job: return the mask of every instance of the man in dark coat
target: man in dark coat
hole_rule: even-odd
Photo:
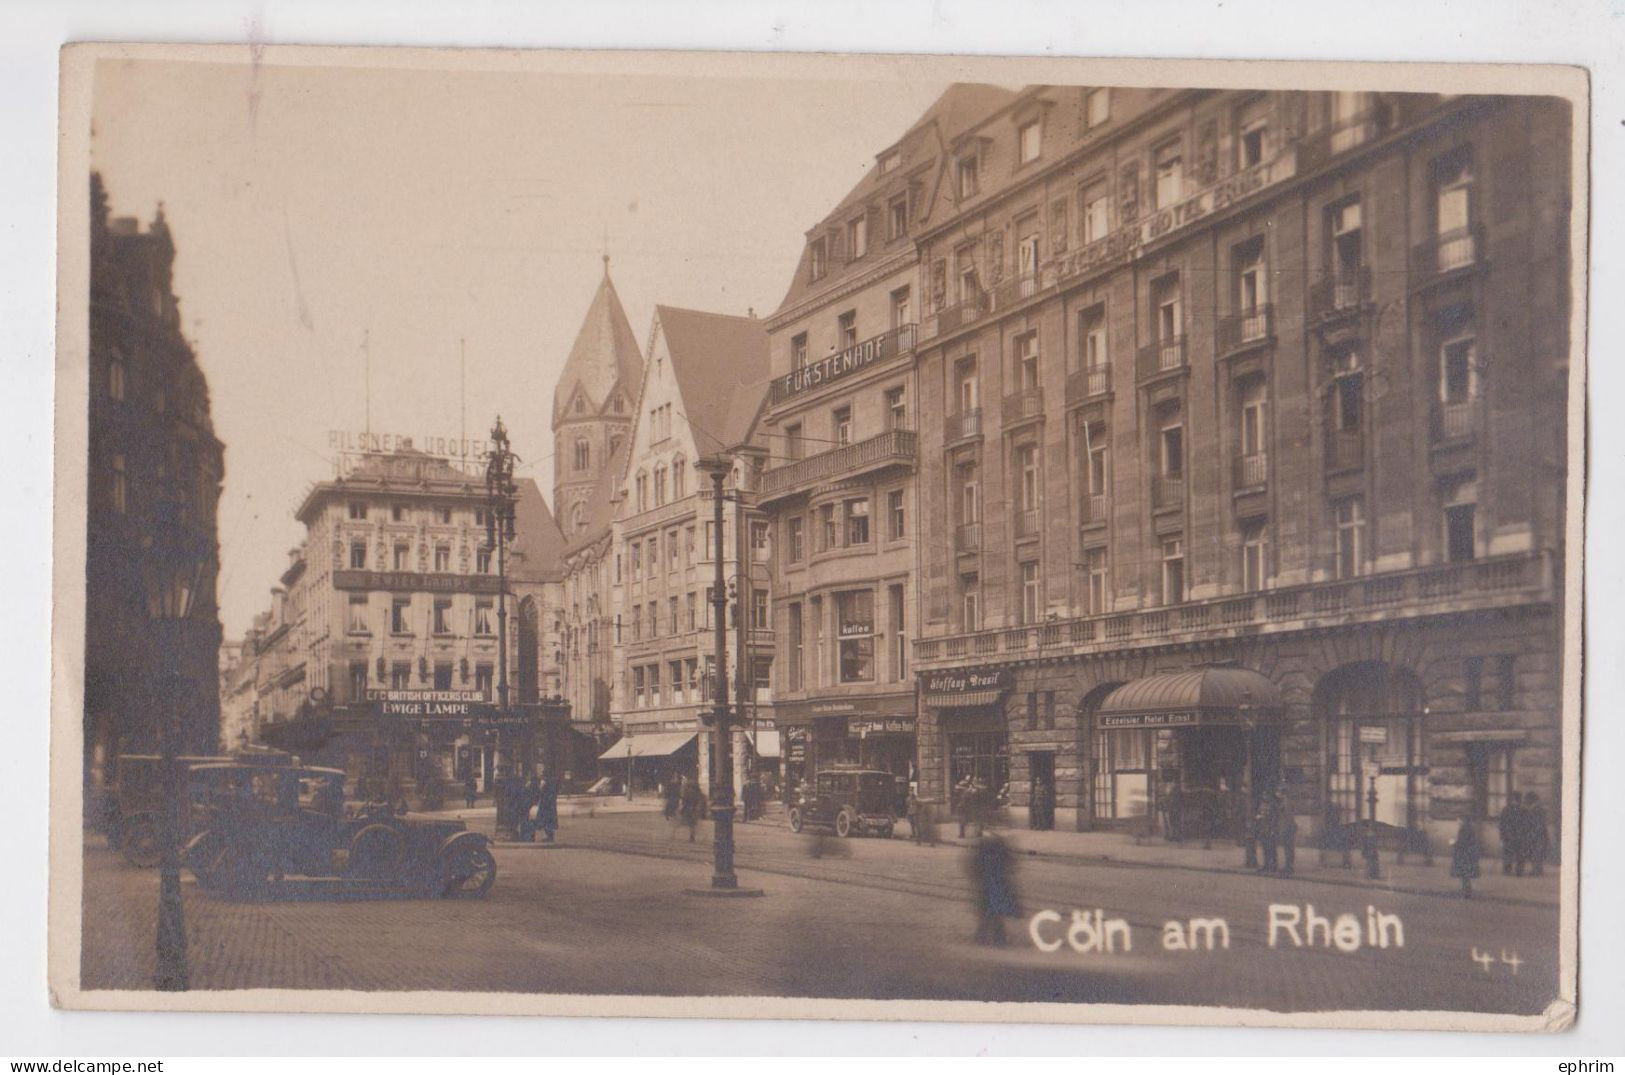
[[[1524,830],[1523,855],[1519,862],[1518,873],[1522,873],[1523,860],[1530,862],[1533,876],[1542,876],[1545,862],[1549,852],[1549,837],[1546,813],[1536,793],[1530,791],[1525,797],[1522,813],[1522,825]]]
[[[1278,844],[1280,833],[1280,820],[1281,812],[1279,800],[1273,793],[1265,796],[1258,810],[1256,817],[1256,829],[1258,845],[1262,851],[1263,862],[1259,867],[1260,872],[1273,873],[1278,871]]]
[[[1498,834],[1501,845],[1503,874],[1512,875],[1515,867],[1520,875],[1522,871],[1521,859],[1522,854],[1520,849],[1524,838],[1524,824],[1523,809],[1519,795],[1513,794],[1502,810],[1498,820]]]
[[[674,775],[664,781],[661,788],[663,803],[662,809],[663,817],[669,821],[675,819],[679,808],[680,786],[680,779]]]
[[[526,842],[535,842],[535,824],[531,813],[541,799],[540,782],[534,775],[519,791],[517,799],[517,822],[519,830],[519,839]]]
[[[1298,835],[1298,828],[1296,819],[1282,791],[1277,789],[1276,798],[1279,804],[1279,824],[1278,828],[1281,854],[1280,865],[1281,876],[1292,876],[1295,869],[1295,846]]]
[[[688,829],[689,842],[695,842],[697,825],[702,808],[701,794],[697,783],[684,775],[679,796],[679,811],[682,822]]]
[[[536,812],[535,827],[543,833],[544,842],[550,843],[554,841],[558,825],[558,808],[559,782],[544,771],[539,781],[532,781],[535,787],[534,798]]]
[[[1453,845],[1451,875],[1460,880],[1463,899],[1472,899],[1472,880],[1479,876],[1482,850],[1477,828],[1471,817],[1462,817]]]
[[[466,805],[470,809],[475,806],[477,795],[477,782],[474,775],[470,774],[465,777],[464,785]]]
[[[993,831],[985,830],[973,849],[970,866],[976,885],[976,906],[978,921],[975,939],[978,944],[1005,945],[1006,939],[1003,918],[1021,915],[1012,875],[1012,855],[1006,843]]]

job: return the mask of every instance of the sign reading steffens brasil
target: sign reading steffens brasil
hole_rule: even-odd
[[[923,690],[929,693],[959,693],[990,690],[1004,690],[1009,688],[1012,674],[1009,669],[968,669],[927,673]]]

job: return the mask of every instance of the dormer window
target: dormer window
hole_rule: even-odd
[[[1036,160],[1040,156],[1041,148],[1041,123],[1035,119],[1021,125],[1018,130],[1019,161],[1023,164]]]
[[[827,272],[827,251],[826,240],[821,237],[810,244],[810,278],[815,281],[823,278]]]
[[[975,154],[958,159],[956,172],[958,193],[961,198],[967,198],[975,195],[979,189],[979,162]]]
[[[892,240],[898,239],[907,235],[909,226],[908,209],[908,201],[907,196],[903,195],[891,201],[889,208],[889,217],[888,238]]]
[[[1087,127],[1092,128],[1104,123],[1109,119],[1110,109],[1109,89],[1098,88],[1088,91],[1085,106]]]
[[[887,174],[896,168],[900,160],[900,155],[895,152],[892,152],[881,155],[878,161],[878,170],[879,174],[883,175]]]
[[[847,246],[849,260],[856,260],[864,257],[867,252],[867,216],[859,216],[848,223],[847,230]]]

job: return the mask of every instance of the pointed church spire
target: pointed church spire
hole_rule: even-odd
[[[603,276],[588,309],[555,388],[552,425],[556,430],[563,421],[598,417],[619,393],[627,410],[641,383],[643,368],[641,352],[608,272],[608,257],[605,253]]]

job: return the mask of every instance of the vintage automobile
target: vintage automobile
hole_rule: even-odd
[[[345,774],[340,770],[302,766],[274,769],[225,764],[196,767],[208,785],[207,823],[187,845],[184,862],[204,888],[231,894],[248,894],[266,890],[290,878],[341,879],[370,889],[381,886],[421,891],[447,897],[487,895],[495,882],[496,867],[487,836],[469,831],[463,821],[400,816],[387,807],[364,810],[357,816],[346,816],[343,794]]]
[[[157,867],[161,857],[160,831],[163,803],[166,790],[160,755],[120,755],[116,779],[102,807],[101,825],[111,847],[118,849],[129,864],[143,868]],[[188,803],[181,838],[183,843],[197,832],[200,818],[199,805],[207,800],[209,775],[225,762],[258,767],[295,764],[295,759],[284,753],[273,751],[254,751],[232,756],[184,756],[177,758]]]
[[[811,782],[805,783],[789,810],[789,828],[798,833],[808,826],[832,828],[837,836],[845,838],[856,832],[891,837],[896,823],[896,778],[892,773],[879,770],[838,767],[819,771]]]

